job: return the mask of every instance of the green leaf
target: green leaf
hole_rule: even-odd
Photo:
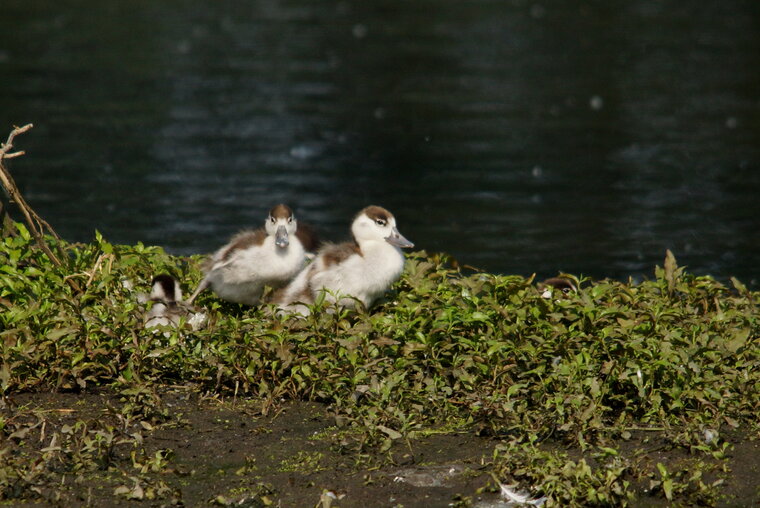
[[[51,331],[46,334],[46,338],[54,341],[68,335],[73,335],[77,333],[77,330],[73,328],[60,328]]]
[[[745,329],[735,330],[732,333],[732,337],[729,341],[725,343],[725,348],[732,353],[736,353],[738,350],[746,345],[751,331],[749,328],[743,328]]]
[[[386,426],[382,425],[378,425],[377,428],[382,432],[386,434],[390,439],[395,440],[402,438],[402,434]]]
[[[735,277],[731,276],[730,279],[735,289],[740,293],[744,295],[749,293],[747,287]]]

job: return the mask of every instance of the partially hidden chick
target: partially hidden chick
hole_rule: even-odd
[[[144,328],[149,328],[161,326],[178,326],[183,317],[193,330],[199,329],[205,323],[206,315],[188,304],[182,301],[182,293],[178,282],[172,277],[166,274],[161,274],[154,277],[151,284],[151,292],[146,300],[153,303],[151,307],[144,317]]]
[[[566,295],[572,293],[577,293],[578,289],[575,283],[571,279],[564,277],[553,277],[546,279],[541,283],[537,284],[537,289],[542,292],[541,297],[547,299],[552,297],[552,293],[555,289]]]

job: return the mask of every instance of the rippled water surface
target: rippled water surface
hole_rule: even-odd
[[[331,239],[345,239],[352,214],[367,204],[381,204],[395,212],[401,231],[423,249],[449,252],[461,262],[501,273],[552,275],[560,270],[602,277],[649,276],[668,248],[694,272],[758,282],[760,171],[760,1],[536,2],[499,0],[334,1],[312,0],[220,1],[182,0],[80,1],[4,0],[0,22],[0,136],[14,124],[35,123],[35,128],[16,143],[29,154],[11,167],[29,202],[68,240],[89,240],[97,228],[112,242],[157,244],[181,254],[210,252],[240,228],[260,225],[270,205],[284,200]]]

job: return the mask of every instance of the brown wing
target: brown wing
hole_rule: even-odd
[[[314,229],[310,224],[299,221],[295,235],[301,243],[305,251],[310,252],[315,252],[321,247],[322,243]]]
[[[253,230],[243,231],[233,236],[219,258],[219,260],[224,261],[230,258],[236,251],[263,244],[267,234],[262,228],[257,230]]]
[[[356,242],[347,242],[339,244],[328,244],[321,249],[318,255],[323,261],[325,267],[340,263],[349,257],[355,254],[363,255],[359,246]]]

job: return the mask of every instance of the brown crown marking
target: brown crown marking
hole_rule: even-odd
[[[577,289],[573,282],[567,279],[559,277],[553,277],[545,280],[539,285],[541,290],[547,286],[551,286],[564,292],[576,292]]]
[[[360,211],[358,215],[364,214],[373,220],[379,220],[388,221],[394,216],[388,210],[382,207],[373,205],[367,207]]]
[[[269,217],[272,217],[276,219],[289,218],[293,217],[293,212],[291,208],[284,204],[278,204],[271,209],[269,213]]]

